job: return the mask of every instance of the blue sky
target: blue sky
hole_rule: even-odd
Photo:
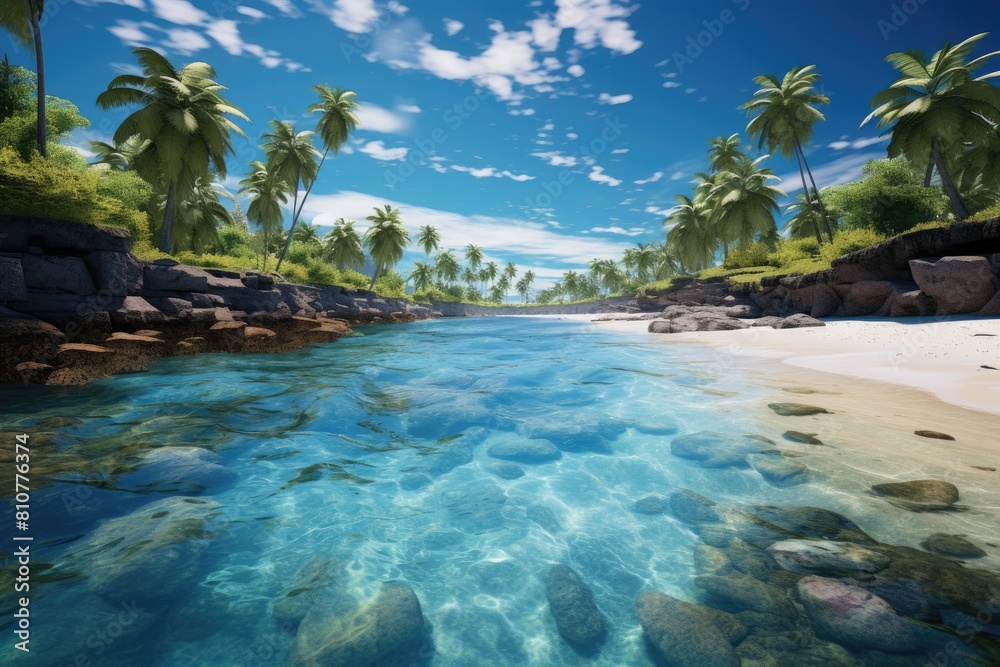
[[[857,178],[866,159],[884,156],[885,146],[873,128],[859,128],[872,96],[895,78],[884,57],[892,51],[915,48],[932,52],[943,44],[1000,27],[983,2],[963,0],[949,2],[846,0],[837,3],[749,0],[625,3],[614,0],[545,0],[479,3],[420,0],[50,0],[44,29],[49,93],[75,101],[94,125],[73,140],[108,139],[121,117],[97,110],[92,102],[114,75],[135,67],[129,49],[142,44],[164,51],[178,65],[198,59],[212,63],[231,98],[253,121],[230,164],[233,177],[258,156],[258,138],[272,118],[292,120],[303,130],[316,122],[305,113],[317,82],[354,89],[364,107],[363,126],[343,152],[324,169],[306,208],[307,217],[323,227],[339,216],[363,220],[373,206],[388,202],[400,207],[410,230],[429,223],[442,229],[445,248],[481,244],[489,258],[532,268],[544,284],[568,269],[582,269],[591,257],[617,257],[630,244],[663,239],[662,219],[677,194],[689,192],[692,172],[703,169],[707,139],[744,130],[747,118],[737,108],[755,91],[752,76],[816,63],[832,103],[808,153],[821,187]],[[794,167],[775,157],[769,164],[795,193]],[[12,61],[33,66],[27,54],[5,44]],[[979,53],[1000,49],[999,34],[990,36]]]

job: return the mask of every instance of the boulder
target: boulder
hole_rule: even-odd
[[[826,324],[815,318],[805,314],[796,314],[784,318],[773,327],[776,329],[788,329],[812,327],[819,327],[826,326]]]
[[[0,232],[3,236],[3,247],[9,251],[26,253],[29,247],[40,247],[44,252],[54,253],[72,251],[66,254],[77,254],[81,251],[108,251],[126,253],[131,251],[133,242],[130,233],[124,229],[71,221],[0,215]]]
[[[764,454],[750,457],[751,466],[769,483],[778,487],[787,487],[805,483],[809,481],[812,472],[807,466],[779,455]]]
[[[25,384],[45,384],[55,369],[52,365],[36,362],[21,362],[14,367],[14,372],[20,376],[21,381]]]
[[[953,436],[943,433],[931,430],[918,430],[913,432],[919,436],[926,438],[933,439],[951,441],[956,440]]]
[[[434,461],[428,470],[430,474],[437,476],[445,474],[458,467],[471,463],[474,458],[474,450],[471,442],[460,440],[451,444],[443,451],[435,457]]]
[[[782,617],[794,618],[796,613],[793,603],[782,588],[763,583],[753,576],[737,573],[733,576],[700,575],[693,578],[693,583],[726,607],[737,610],[750,610]]]
[[[108,520],[75,544],[65,559],[65,568],[85,574],[89,589],[110,601],[143,600],[165,596],[190,588],[192,578],[199,566],[199,560],[213,534],[208,530],[211,520],[220,513],[221,505],[209,500],[180,497],[170,497],[150,503],[126,515]]]
[[[778,324],[784,321],[783,317],[773,316],[767,316],[757,319],[749,325],[753,328],[759,328],[763,327],[776,328]]]
[[[782,437],[788,441],[805,444],[820,446],[825,444],[819,439],[815,437],[817,433],[806,433],[790,430],[783,433]]]
[[[592,654],[604,640],[607,634],[606,619],[595,603],[592,592],[572,569],[565,565],[559,564],[550,568],[545,576],[546,594],[550,610],[560,635],[573,647],[587,654]]]
[[[648,496],[637,501],[632,508],[634,512],[640,514],[656,515],[666,513],[669,507],[669,503],[666,499],[656,496]]]
[[[810,416],[820,414],[829,414],[829,411],[823,408],[799,403],[772,403],[767,406],[777,414],[781,416]]]
[[[124,297],[143,288],[143,273],[142,266],[136,258],[128,253],[100,251],[87,254],[83,260],[90,272],[98,291],[109,296]]]
[[[31,289],[67,292],[84,296],[97,294],[97,289],[83,260],[77,257],[65,257],[21,255],[20,262],[26,287]]]
[[[55,362],[58,347],[66,341],[66,335],[50,324],[26,315],[0,307],[0,383],[16,383],[24,381],[22,375],[15,367],[23,363],[36,363],[49,366]],[[31,370],[29,366],[24,370]]]
[[[815,574],[828,573],[839,574],[874,573],[886,568],[890,563],[890,558],[882,554],[850,542],[840,542],[825,540],[808,540],[794,539],[774,543],[766,550],[784,570],[800,574]]]
[[[214,276],[201,269],[181,265],[171,266],[166,266],[155,263],[146,263],[143,268],[143,289],[150,290],[180,292],[196,292],[203,293],[208,291],[209,281]]]
[[[843,306],[842,302],[838,294],[828,284],[816,284],[814,288],[812,308],[809,314],[814,318],[830,317],[836,315]]]
[[[909,264],[914,280],[923,292],[935,301],[938,315],[946,315],[975,313],[987,305],[1000,289],[1000,280],[994,273],[989,261],[983,256],[959,256],[936,259],[911,260]]]
[[[512,438],[491,445],[487,451],[487,455],[493,458],[522,463],[544,463],[561,458],[562,453],[555,445],[548,441],[536,439],[516,439]]]
[[[998,292],[977,314],[981,316],[994,317],[1000,317],[1000,292]]]
[[[870,487],[876,494],[885,498],[890,502],[905,509],[918,512],[925,511],[950,510],[959,499],[959,490],[951,483],[938,480],[918,480],[905,482],[880,484]]]
[[[512,480],[523,477],[525,473],[521,467],[511,462],[501,462],[492,464],[487,468],[489,472],[503,479]]]
[[[832,511],[821,508],[806,506],[789,506],[785,507],[768,507],[758,508],[755,512],[757,519],[781,529],[792,536],[838,541],[848,541],[859,544],[871,545],[876,543],[847,517]]]
[[[816,633],[821,637],[858,650],[867,649],[899,653],[918,652],[927,645],[926,638],[922,628],[900,616],[885,600],[874,594],[844,581],[816,576],[808,576],[801,579],[796,586],[797,595]]]
[[[649,333],[680,333],[702,331],[721,331],[743,329],[748,328],[749,325],[728,315],[725,308],[698,306],[670,306],[664,313],[665,320],[653,320],[648,327]]]
[[[341,615],[321,606],[314,606],[303,619],[298,631],[295,649],[286,667],[373,667],[380,664],[393,664],[391,660],[398,660],[400,664],[410,664],[427,642],[431,630],[429,622],[424,618],[419,600],[410,586],[401,582],[390,582],[383,585],[375,597],[349,614]]]
[[[688,489],[680,489],[671,493],[668,499],[669,508],[672,515],[683,522],[691,524],[714,523],[720,521],[720,516],[714,508],[717,504],[709,498]]]
[[[851,284],[843,299],[844,312],[848,317],[872,315],[881,309],[891,297],[895,295],[895,290],[891,282],[885,281],[861,281]]]
[[[729,640],[710,615],[701,606],[682,601],[665,594],[656,592],[644,592],[639,595],[636,601],[639,619],[646,637],[669,667],[740,667],[741,663]]]
[[[934,533],[920,542],[921,547],[930,552],[945,557],[961,559],[973,559],[985,557],[987,553],[982,549],[961,536],[941,533]]]
[[[936,306],[934,300],[929,297],[921,291],[915,290],[901,293],[897,293],[891,301],[887,316],[895,318],[917,316],[933,316],[936,312]]]
[[[106,308],[111,320],[116,326],[132,328],[162,323],[168,319],[165,315],[142,297],[134,296],[125,296],[127,297],[113,299]]]
[[[297,627],[312,608],[322,603],[325,594],[338,577],[338,572],[334,562],[327,559],[315,558],[307,562],[287,581],[282,581],[285,589],[270,604],[271,614],[276,620],[291,627]]]
[[[27,299],[27,295],[25,279],[20,260],[15,257],[0,257],[0,302],[13,301],[18,301]]]

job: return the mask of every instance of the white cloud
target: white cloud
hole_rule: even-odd
[[[646,179],[636,180],[634,183],[638,185],[643,185],[657,182],[663,178],[664,174],[663,172],[657,171],[653,175]]]
[[[888,142],[891,137],[878,137],[876,138],[864,138],[851,141],[844,139],[829,144],[828,147],[838,151],[848,148],[856,150],[861,150],[880,143]]]
[[[618,105],[628,103],[634,99],[631,94],[625,94],[613,96],[607,93],[601,93],[597,101],[601,104]]]
[[[396,0],[389,0],[386,6],[388,10],[397,16],[405,16],[409,12],[409,8],[403,5]]]
[[[547,122],[549,123],[544,124],[541,129],[542,132],[547,132],[551,131],[555,129],[555,124],[551,122]]]
[[[317,11],[326,15],[338,28],[351,33],[367,33],[378,21],[379,12],[374,0],[334,0],[333,4],[329,6],[320,0],[313,0],[312,4]]]
[[[399,161],[405,159],[409,151],[407,147],[390,148],[386,147],[382,140],[372,141],[362,146],[359,150],[364,153],[377,160],[384,161]]]
[[[644,212],[656,215],[659,217],[667,217],[672,211],[672,209],[662,209],[656,206],[647,206]]]
[[[647,230],[643,228],[635,228],[625,229],[619,226],[611,226],[609,227],[594,227],[589,231],[596,233],[607,233],[632,237],[641,235],[647,232]]]
[[[536,110],[532,108],[520,109],[515,108],[509,110],[508,113],[509,115],[518,116],[531,116],[536,114]]]
[[[422,113],[422,109],[419,106],[411,104],[400,104],[397,108],[400,112],[412,114],[418,114]]]
[[[450,168],[455,171],[468,174],[477,179],[488,178],[507,178],[519,182],[534,180],[534,177],[524,174],[515,174],[507,170],[500,171],[492,167],[478,168],[474,168],[457,165],[452,165]]]
[[[575,140],[579,138],[579,135],[575,133],[571,132],[567,133],[566,137],[571,140]]]
[[[847,183],[862,178],[862,167],[871,159],[885,158],[885,152],[867,152],[867,153],[847,155],[824,165],[813,167],[812,171],[817,184],[821,188]],[[782,177],[782,187],[790,195],[802,189],[800,174],[796,171]]]
[[[403,115],[396,113],[375,104],[362,102],[358,115],[361,124],[359,129],[387,134],[402,134],[408,131],[410,127],[410,119]]]
[[[132,7],[143,11],[147,10],[144,0],[76,0],[77,3],[87,6],[94,6],[100,4],[112,4]]]
[[[166,21],[180,25],[203,25],[210,21],[211,17],[204,11],[196,7],[187,0],[150,0],[153,12],[157,17]]]
[[[584,266],[593,258],[618,259],[629,245],[598,238],[591,238],[557,233],[544,223],[527,222],[513,218],[489,216],[467,216],[453,212],[410,205],[358,192],[343,191],[332,194],[312,194],[305,207],[304,218],[319,226],[331,226],[339,216],[363,221],[374,207],[388,204],[401,210],[401,216],[408,231],[415,237],[421,226],[429,224],[437,228],[442,235],[441,248],[461,248],[473,241],[487,253],[495,253],[501,256],[527,256],[541,263],[548,262]],[[543,275],[541,271],[535,270],[536,275]],[[552,266],[548,271],[557,271]]]
[[[604,169],[602,167],[594,165],[588,176],[589,180],[612,187],[616,187],[622,184],[622,180],[614,178],[604,173]]]
[[[690,87],[684,90],[684,92],[689,95],[694,93],[697,92],[697,88]]]
[[[263,0],[268,4],[274,7],[286,15],[292,17],[297,17],[301,15],[299,11],[292,1],[293,0]]]
[[[464,30],[465,24],[460,21],[446,18],[443,20],[446,32],[449,36],[453,36]]]
[[[545,160],[549,165],[557,167],[570,167],[578,165],[577,157],[564,155],[557,151],[548,151],[546,152],[540,152],[532,153],[531,155]]]
[[[531,24],[535,42],[543,51],[554,51],[558,46],[562,30],[573,30],[575,45],[588,49],[594,48],[599,44],[615,53],[629,54],[639,49],[643,43],[637,39],[625,19],[631,15],[633,8],[621,5],[615,0],[556,0],[557,11],[555,16],[546,15],[534,20]]]
[[[184,28],[174,28],[166,30],[166,38],[161,43],[163,46],[172,51],[187,55],[209,48],[211,44],[198,32]]]
[[[681,171],[676,171],[671,175],[670,180],[675,181],[681,180],[682,179],[686,176],[685,172]]]
[[[679,88],[682,84],[678,82],[672,81],[666,81],[661,85],[665,88],[670,89]]]
[[[620,149],[616,149],[612,150],[612,154],[626,154],[630,152],[630,149],[622,148]]]
[[[258,9],[242,5],[236,8],[237,12],[255,20],[261,20],[266,18],[270,18],[269,15]]]
[[[585,72],[584,68],[578,64],[574,64],[567,68],[567,72],[574,77],[581,77]]]

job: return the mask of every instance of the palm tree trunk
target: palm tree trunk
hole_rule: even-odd
[[[831,227],[829,221],[829,216],[812,173],[805,156],[800,142],[796,137],[795,144],[797,147],[806,171],[809,177],[818,205],[819,205],[826,233],[828,238],[831,243],[833,242],[833,236]],[[807,197],[811,198],[811,194],[807,193]]]
[[[925,174],[924,187],[930,187],[933,175],[934,167],[933,149],[932,152],[928,159],[928,163],[927,168]]]
[[[275,272],[280,271],[280,267],[285,255],[289,249],[291,244],[298,219],[298,190],[300,178],[300,170],[297,166],[295,185],[293,199],[293,216],[289,235],[283,248],[278,258]]]
[[[369,292],[373,292],[374,285],[377,280],[380,271],[377,265],[372,276],[369,288]],[[372,295],[369,295],[369,299],[370,297]]]
[[[169,182],[162,227],[159,248],[161,252],[170,254],[172,245],[171,241],[172,233],[172,227],[175,210],[175,181]]]
[[[41,11],[36,12],[34,3],[32,3],[31,12],[31,19],[37,67],[37,109],[36,122],[37,140],[40,156],[47,157],[46,126],[46,106],[44,62],[40,25]]]
[[[805,197],[809,205],[810,211],[812,213],[811,218],[818,244],[822,246],[822,236],[818,225],[815,218],[815,212],[809,190],[803,165],[802,158],[796,147],[795,152],[796,156]]]
[[[961,198],[959,193],[948,171],[940,146],[939,140],[935,137],[932,142],[932,148],[933,160],[936,166],[942,181],[943,188],[950,199],[957,216],[961,219],[967,218],[970,214]]]

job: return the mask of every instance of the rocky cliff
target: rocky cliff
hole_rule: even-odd
[[[210,351],[251,352],[279,352],[318,342],[332,341],[350,333],[350,323],[400,322],[433,316],[431,309],[400,299],[384,299],[373,293],[319,285],[275,284],[270,278],[183,266],[171,260],[141,261],[131,254],[132,238],[123,230],[71,222],[0,216],[0,383],[78,384],[105,374],[143,370],[154,358]]]

